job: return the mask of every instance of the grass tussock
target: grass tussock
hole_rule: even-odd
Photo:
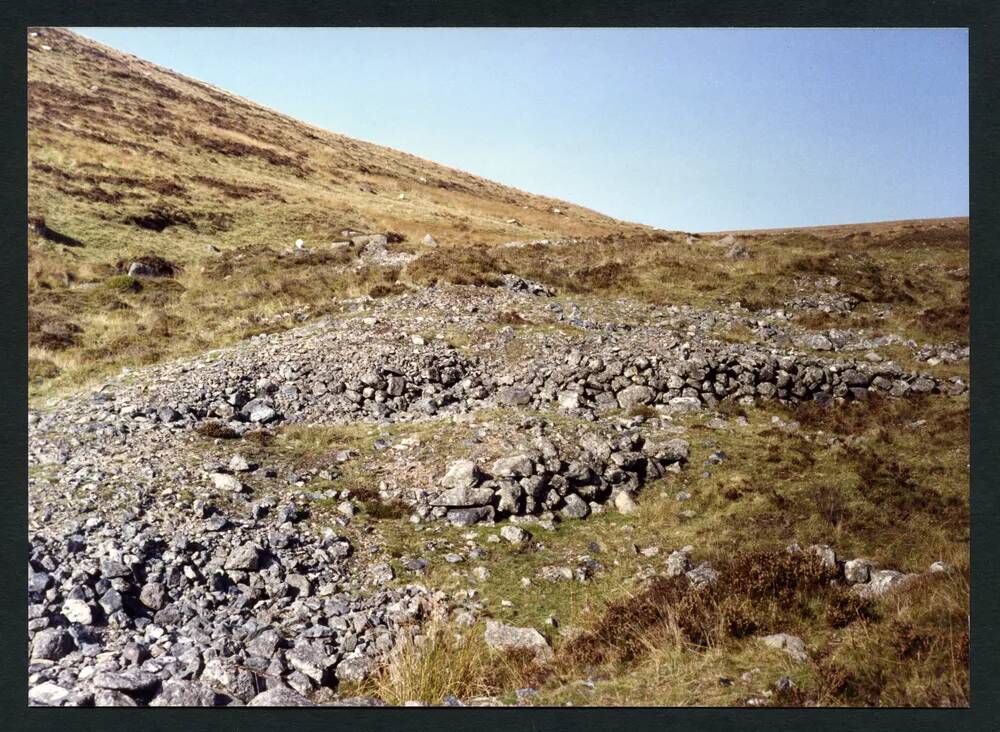
[[[629,416],[636,417],[641,417],[645,419],[653,419],[658,417],[659,413],[653,406],[645,404],[635,404],[628,411]]]
[[[934,397],[926,395],[914,395],[904,399],[872,395],[868,399],[855,401],[844,405],[823,405],[813,401],[800,402],[793,410],[791,416],[805,428],[845,435],[857,435],[877,431],[881,439],[892,439],[892,434],[913,426],[919,420],[924,419],[936,404]],[[957,409],[938,416],[937,426],[944,431],[967,431],[969,427],[969,414],[967,409]]]
[[[459,630],[444,624],[430,624],[423,629],[420,644],[409,637],[396,647],[381,670],[364,683],[363,690],[393,705],[400,705],[410,700],[439,705],[449,696],[465,699],[481,696],[493,696],[521,686],[533,664],[532,654],[506,653],[495,652],[485,644],[481,626]]]
[[[876,621],[863,620],[853,624],[838,640],[822,648],[815,662],[815,676],[811,682],[775,699],[775,703],[785,705],[817,705],[935,707],[963,707],[969,705],[969,635],[968,574],[962,570],[946,575],[931,575],[920,579],[906,591],[895,594],[879,602],[880,618]]]
[[[140,280],[130,275],[125,274],[123,275],[116,275],[107,279],[104,284],[109,290],[120,293],[137,293],[144,289]]]
[[[232,439],[239,438],[240,434],[220,421],[214,420],[208,420],[198,424],[194,430],[200,435],[212,439],[218,438],[221,439]]]

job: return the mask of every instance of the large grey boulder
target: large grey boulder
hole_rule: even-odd
[[[127,695],[119,691],[104,689],[99,689],[94,694],[93,701],[95,707],[139,707],[136,701]]]
[[[269,403],[263,399],[253,399],[244,406],[242,412],[253,423],[265,424],[272,421],[277,417],[277,413]]]
[[[646,444],[646,450],[654,457],[663,462],[671,463],[684,461],[688,459],[689,455],[690,447],[688,442],[682,439],[677,438],[662,442],[651,442]]]
[[[885,569],[886,570],[873,570],[870,574],[870,579],[867,583],[854,585],[851,589],[861,597],[870,598],[879,597],[904,587],[915,579],[919,575],[911,574],[904,574],[898,571]]]
[[[336,676],[338,680],[359,682],[367,678],[374,671],[374,665],[372,660],[365,656],[352,656],[343,659],[339,662],[336,668]]]
[[[129,694],[139,694],[150,690],[159,684],[159,679],[151,673],[136,669],[131,669],[119,673],[113,672],[98,672],[93,676],[92,683],[97,688],[119,691]]]
[[[656,395],[653,389],[646,386],[638,385],[634,385],[625,388],[618,393],[617,397],[619,405],[624,409],[628,409],[643,404],[647,404],[653,401]]]
[[[844,563],[844,574],[846,581],[850,584],[854,584],[865,583],[869,581],[873,565],[872,561],[862,558],[849,560]]]
[[[254,674],[230,660],[221,658],[213,658],[206,663],[201,675],[201,681],[210,687],[228,693],[244,702],[254,697],[258,691]]]
[[[528,477],[532,475],[534,471],[534,465],[530,457],[524,454],[519,454],[499,459],[493,463],[492,470],[494,477],[501,478],[517,478]]]
[[[580,445],[584,452],[598,460],[603,461],[607,461],[610,457],[612,451],[612,447],[609,441],[600,435],[595,433],[587,433],[580,438]]]
[[[522,486],[512,482],[505,481],[496,492],[497,503],[496,506],[498,511],[510,514],[518,514],[522,504],[525,491]]]
[[[219,693],[198,681],[171,679],[164,682],[157,696],[150,702],[150,706],[157,707],[208,707],[223,706],[230,700],[228,696]]]
[[[282,637],[278,632],[271,628],[267,628],[261,632],[247,644],[247,650],[255,656],[262,658],[268,659],[272,657],[280,646],[282,642]]]
[[[507,406],[524,406],[529,404],[531,400],[531,394],[526,389],[511,386],[500,389],[497,394],[498,401]]]
[[[457,460],[448,464],[444,477],[440,480],[440,484],[446,488],[457,489],[470,488],[478,485],[480,476],[478,468],[473,460]]]
[[[488,620],[485,632],[484,639],[488,646],[496,650],[507,651],[527,649],[533,651],[537,660],[547,660],[553,656],[552,650],[544,636],[534,628],[509,626],[494,620]]]
[[[289,664],[295,669],[319,685],[327,685],[334,680],[334,669],[338,659],[322,643],[303,641],[297,644],[286,654]]]
[[[209,475],[213,485],[217,490],[229,492],[241,492],[244,488],[240,480],[233,475],[225,473],[220,473],[216,472]]]
[[[803,335],[795,340],[796,345],[800,347],[816,350],[826,351],[833,350],[833,343],[827,336],[817,333]]]
[[[574,410],[580,408],[580,393],[573,391],[560,391],[557,396],[558,404],[561,409],[570,410]]]
[[[696,587],[714,584],[718,579],[719,574],[706,562],[702,562],[699,566],[685,573],[689,581]]]
[[[668,577],[676,577],[685,574],[691,570],[693,566],[688,552],[678,550],[671,553],[666,560],[666,573]]]
[[[72,598],[67,600],[63,603],[62,610],[62,614],[72,623],[77,623],[83,625],[89,625],[93,623],[94,619],[93,608],[85,601],[80,599]]]
[[[458,526],[470,526],[483,521],[493,520],[494,514],[494,510],[492,506],[478,506],[480,507],[460,508],[453,508],[447,511],[447,520],[452,524]]]
[[[531,538],[530,534],[521,527],[514,525],[505,525],[500,531],[501,538],[515,545],[521,545],[527,543]]]
[[[432,506],[456,508],[487,506],[493,498],[493,490],[489,488],[459,487],[445,491],[431,502]]]
[[[638,508],[636,501],[630,493],[621,489],[615,493],[613,497],[613,505],[622,515],[632,515]]]
[[[163,608],[169,600],[165,586],[161,583],[157,582],[151,582],[144,585],[140,593],[140,602],[149,609],[155,610],[159,610]]]
[[[574,493],[570,493],[564,498],[565,504],[560,511],[560,515],[569,519],[581,519],[586,517],[590,512],[589,505],[581,497]]]
[[[829,545],[823,545],[815,544],[808,547],[808,551],[819,559],[821,564],[825,567],[835,569],[837,565],[837,560],[835,552]]]
[[[37,632],[32,642],[31,658],[43,660],[58,660],[72,651],[75,646],[72,636],[63,628],[47,628]]]
[[[227,559],[224,566],[227,569],[247,571],[255,571],[259,568],[261,549],[255,544],[251,542],[247,542],[234,550]]]
[[[725,254],[726,257],[730,259],[742,259],[750,257],[750,249],[744,244],[736,240],[729,248]]]
[[[670,399],[668,404],[672,412],[690,412],[699,411],[704,407],[698,397],[690,396],[678,396]]]
[[[46,706],[59,706],[66,700],[70,692],[63,687],[51,682],[46,682],[29,687],[28,697],[30,702]]]

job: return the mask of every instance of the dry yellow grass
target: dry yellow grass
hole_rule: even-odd
[[[344,297],[399,291],[394,273],[375,268],[356,273],[343,261],[331,261],[329,246],[345,229],[402,234],[411,249],[429,232],[443,247],[644,230],[568,203],[520,191],[398,151],[315,128],[231,94],[60,29],[34,29],[28,41],[29,121],[29,307],[32,331],[29,369],[33,392],[76,384],[125,366],[137,366],[223,344],[273,326],[268,319],[303,306],[325,313]],[[158,255],[183,268],[171,287],[159,282],[114,298],[101,285],[131,259],[144,255]],[[320,253],[306,261],[278,260],[300,238]],[[39,337],[45,327],[74,330],[74,338]]]
[[[376,231],[396,230],[415,240],[430,232],[443,244],[602,233],[638,228],[568,203],[520,191],[401,152],[315,128],[237,96],[60,29],[37,29],[39,36],[29,38],[29,215],[44,218],[50,228],[84,242],[77,253],[86,258],[100,252],[133,253],[148,249],[174,260],[200,256],[208,242],[222,247],[288,245],[301,236],[311,247],[339,239],[342,228]],[[161,222],[146,221],[147,229],[133,221],[160,212]]]
[[[445,623],[430,623],[421,629],[420,644],[409,637],[395,648],[380,670],[363,684],[363,690],[393,705],[400,705],[408,701],[418,701],[427,704],[440,704],[449,696],[465,699],[506,694],[522,685],[535,663],[529,656],[493,651],[485,643],[481,626],[459,629]]]

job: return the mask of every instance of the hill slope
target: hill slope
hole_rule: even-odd
[[[441,242],[489,241],[605,233],[623,228],[622,222],[570,204],[526,193],[398,151],[321,130],[241,98],[61,29],[38,29],[28,43],[31,214],[44,217],[50,227],[98,248],[141,246],[183,252],[194,243],[288,243],[301,236],[311,245],[331,241],[346,227],[368,231],[394,229],[417,239],[429,231]]]
[[[347,253],[332,254],[330,246],[346,230],[398,233],[407,243],[395,245],[413,256],[429,249],[419,243],[430,233],[442,247],[650,231],[562,201],[530,194],[410,155],[315,128],[236,96],[61,29],[41,28],[28,31],[30,375],[34,389],[60,380],[70,385],[118,366],[144,364],[182,353],[192,353],[290,322],[331,309],[343,297],[386,293],[396,286],[400,268],[362,267]],[[175,275],[170,280],[138,282],[122,278],[132,260],[143,256],[167,259]],[[287,257],[298,238],[317,256]]]
[[[33,36],[29,365],[35,397],[29,411],[29,703],[49,705],[193,705],[409,702],[530,705],[967,706],[969,693],[969,221],[962,218],[699,235],[635,227],[524,194],[390,151],[324,133],[62,32]],[[332,245],[342,226],[387,233]],[[523,228],[508,223],[510,201],[524,201]]]

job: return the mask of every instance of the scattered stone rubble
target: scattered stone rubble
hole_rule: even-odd
[[[965,383],[902,370],[889,361],[840,359],[804,354],[771,330],[770,346],[717,342],[706,335],[722,318],[747,319],[745,309],[707,315],[688,308],[666,308],[634,326],[561,304],[533,283],[513,277],[501,288],[433,288],[386,302],[359,304],[364,310],[187,359],[135,371],[29,412],[29,702],[48,705],[294,705],[343,681],[362,678],[425,617],[448,614],[445,598],[417,584],[390,590],[391,566],[367,566],[354,547],[332,530],[318,535],[302,521],[304,506],[257,499],[257,487],[279,475],[236,454],[219,463],[190,454],[190,431],[213,421],[236,434],[284,423],[335,424],[410,421],[500,407],[562,412],[594,425],[568,436],[541,418],[518,426],[521,441],[496,458],[452,461],[432,489],[414,488],[405,497],[416,521],[438,519],[461,525],[510,518],[498,539],[520,545],[532,539],[523,526],[584,518],[610,506],[627,515],[644,483],[684,464],[686,442],[649,440],[638,428],[643,419],[603,419],[611,412],[703,410],[727,399],[835,400],[918,393],[963,394]],[[861,596],[875,596],[904,585],[913,577],[857,559],[842,563],[832,560]],[[524,331],[525,349],[508,352],[512,328],[496,326],[496,312],[522,312],[533,323],[568,322],[575,330]],[[694,585],[714,582],[719,574],[705,562],[694,566],[689,546],[666,557],[667,574],[685,574]],[[428,333],[428,324],[476,334],[474,346],[461,350]],[[568,578],[585,579],[595,568],[583,559]],[[347,522],[352,509],[342,493],[338,510]],[[561,581],[564,568],[550,568],[546,581]],[[521,634],[494,629],[499,642]]]
[[[31,535],[28,581],[31,702],[67,705],[220,705],[304,703],[303,696],[345,680],[362,680],[403,635],[413,632],[421,620],[444,611],[444,597],[415,584],[400,590],[368,587],[349,571],[351,543],[332,533],[317,537],[298,527],[294,513],[260,510],[260,518],[229,515],[204,506],[197,516],[148,516],[141,512],[118,525],[92,518],[52,536]]]
[[[834,550],[827,545],[811,545],[805,549],[819,558],[826,566],[837,570],[838,578],[851,586],[851,591],[864,598],[875,598],[905,587],[919,577],[922,573],[906,573],[890,569],[878,568],[874,562],[865,558],[857,558],[849,560],[838,558]],[[951,570],[941,561],[932,564],[925,574]],[[799,552],[804,550],[797,544],[793,544],[786,548],[790,552]]]
[[[279,422],[333,423],[359,419],[417,418],[493,406],[559,408],[585,414],[650,405],[683,410],[717,406],[721,399],[798,401],[864,398],[869,392],[901,397],[913,393],[963,394],[967,387],[961,379],[940,380],[929,374],[907,372],[891,361],[835,359],[749,344],[703,341],[696,346],[675,330],[655,327],[572,336],[557,332],[517,360],[506,358],[500,344],[485,342],[472,354],[453,349],[440,339],[409,338],[400,319],[363,317],[323,321],[284,333],[256,336],[242,344],[190,360],[144,369],[142,381],[130,385],[128,377],[109,383],[90,402],[77,400],[65,407],[87,421],[122,424],[140,418],[170,427],[187,426],[206,420],[222,420],[238,431]],[[474,313],[452,317],[456,324],[474,328],[483,321]],[[815,334],[805,346],[824,348],[827,336]],[[535,299],[520,292],[517,297]]]

